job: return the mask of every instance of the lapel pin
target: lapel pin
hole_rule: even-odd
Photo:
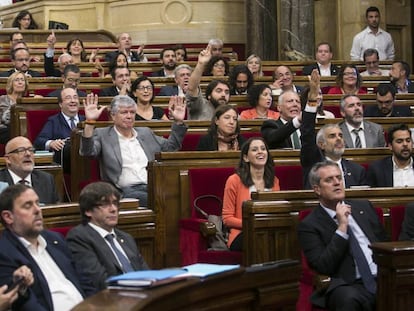
[[[57,242],[59,241],[55,240],[52,242],[56,245],[59,243]]]
[[[362,211],[358,212],[361,214],[364,214],[364,212]]]

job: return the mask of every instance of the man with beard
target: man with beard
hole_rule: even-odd
[[[414,93],[414,84],[409,80],[410,72],[410,67],[408,63],[404,61],[395,61],[392,65],[390,71],[390,75],[391,83],[396,87],[397,91],[397,93]]]
[[[342,156],[345,149],[345,143],[343,137],[342,131],[338,124],[325,124],[318,132],[315,136],[315,127],[318,104],[317,97],[320,87],[318,81],[311,78],[311,88],[309,94],[308,101],[302,114],[301,139],[301,151],[300,155],[302,168],[303,168],[304,184],[305,189],[311,189],[308,177],[310,171],[314,164],[322,161],[329,160],[337,163],[342,175],[346,187],[366,185],[366,176],[365,169],[360,165],[354,162],[346,160]]]
[[[174,77],[174,70],[176,67],[176,57],[174,48],[170,47],[171,48],[165,48],[161,51],[160,56],[160,61],[163,67],[158,71],[151,74],[152,77]]]
[[[229,82],[231,89],[231,95],[243,95],[247,94],[250,88],[254,83],[254,79],[252,74],[246,65],[235,65],[229,75]]]
[[[208,85],[205,92],[205,99],[203,96],[199,86],[200,84],[201,78],[207,64],[213,55],[211,53],[212,49],[209,44],[206,49],[202,50],[199,55],[197,64],[190,77],[188,84],[188,89],[186,94],[186,98],[188,110],[188,119],[193,120],[211,120],[214,114],[215,109],[220,105],[228,104],[230,97],[230,88],[228,83],[223,80],[212,80]]]
[[[411,117],[412,115],[410,107],[401,105],[395,105],[396,89],[392,84],[388,83],[382,83],[377,86],[376,95],[376,105],[365,106],[364,113],[364,117]]]
[[[372,187],[401,187],[414,186],[414,177],[412,151],[412,141],[411,132],[408,126],[404,124],[395,124],[389,128],[388,133],[389,148],[392,152],[392,155],[372,162],[367,171],[367,176],[368,184]]]
[[[174,71],[174,78],[176,83],[177,84],[172,86],[168,85],[167,86],[163,86],[158,94],[158,96],[171,96],[176,95],[181,96],[185,96],[186,93],[188,88],[189,80],[190,77],[192,72],[192,68],[188,65],[186,64],[182,64],[178,66],[177,66]]]
[[[363,119],[363,106],[358,96],[354,95],[346,95],[342,97],[340,105],[341,109],[341,114],[345,120],[338,124],[342,131],[346,149],[347,148],[366,148],[385,147],[385,143],[384,134],[382,126],[372,122]]]
[[[395,56],[394,42],[390,34],[379,27],[380,21],[380,13],[378,8],[373,6],[366,9],[366,16],[367,26],[364,30],[359,33],[354,37],[352,46],[350,54],[351,60],[355,61],[359,61],[363,60],[363,55],[364,51],[370,48],[375,48],[379,53],[379,60],[393,60]]]

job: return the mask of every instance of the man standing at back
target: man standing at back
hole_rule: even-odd
[[[394,43],[392,38],[390,34],[379,27],[380,21],[380,13],[377,7],[372,6],[366,9],[366,16],[367,26],[364,30],[354,36],[351,52],[350,51],[351,60],[355,61],[359,61],[363,60],[363,54],[366,49],[373,48],[377,50],[379,54],[379,60],[393,60],[395,56]]]
[[[70,310],[87,296],[94,294],[96,290],[89,281],[73,263],[70,251],[61,235],[50,231],[44,230],[43,223],[42,211],[39,205],[39,198],[33,188],[20,184],[8,187],[0,195],[0,204],[1,222],[5,228],[0,239],[0,285],[8,282],[7,276],[11,275],[15,269],[23,264],[31,268],[35,282],[27,290],[27,294],[19,297],[14,306],[13,310],[57,310],[61,311]]]
[[[120,199],[120,194],[111,184],[104,182],[96,182],[86,186],[81,192],[79,199],[79,205],[82,219],[82,223],[70,230],[66,238],[73,255],[75,261],[81,266],[86,274],[92,281],[95,287],[100,290],[106,288],[105,280],[109,277],[132,271],[149,269],[147,265],[140,253],[138,249],[135,241],[131,235],[116,228],[118,223]]]

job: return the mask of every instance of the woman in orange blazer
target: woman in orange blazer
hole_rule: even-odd
[[[224,224],[230,228],[230,233],[228,243],[230,250],[242,251],[242,236],[241,232],[242,226],[242,203],[251,198],[251,192],[268,191],[275,191],[280,190],[279,181],[275,175],[274,165],[269,150],[262,137],[252,137],[243,144],[241,150],[239,165],[236,173],[232,175],[227,179],[224,192],[222,217]]]

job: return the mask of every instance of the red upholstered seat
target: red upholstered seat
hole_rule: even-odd
[[[72,229],[72,226],[66,226],[62,227],[58,227],[50,228],[47,230],[53,231],[59,233],[64,237],[66,237],[66,236],[70,229]]]
[[[225,183],[228,177],[234,172],[234,168],[227,167],[225,168],[213,168],[191,169],[188,170],[189,179],[191,210],[191,218],[180,220],[179,224],[180,230],[180,249],[182,256],[182,265],[186,265],[198,262],[224,264],[241,264],[242,256],[242,252],[222,251],[218,251],[208,250],[207,240],[200,234],[200,222],[207,221],[194,208],[193,203],[196,198],[202,195],[208,194],[217,196],[221,198],[223,197]],[[208,200],[201,200],[198,205],[209,214],[221,215],[221,206]]]
[[[393,241],[398,241],[399,237],[402,227],[402,223],[404,219],[405,211],[405,206],[401,205],[397,205],[399,206],[394,206],[390,208],[391,231],[391,237]]]

